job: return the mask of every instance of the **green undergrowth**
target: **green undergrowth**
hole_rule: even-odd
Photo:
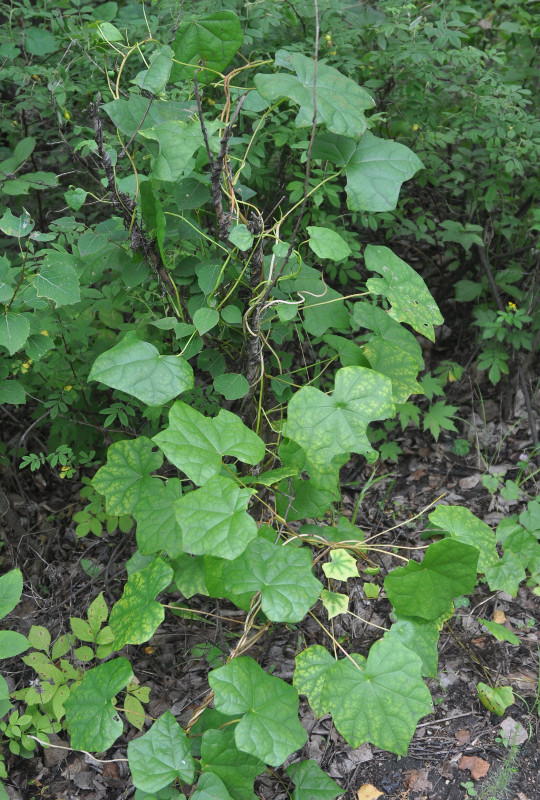
[[[88,505],[74,517],[78,537],[135,529],[136,552],[129,562],[122,595],[110,610],[100,593],[84,618],[71,618],[71,632],[53,641],[47,628],[0,632],[3,658],[22,656],[38,678],[14,693],[0,678],[3,741],[15,755],[29,758],[51,733],[67,728],[72,749],[102,754],[128,733],[127,757],[137,797],[251,800],[255,778],[268,768],[279,768],[308,741],[297,712],[302,694],[318,717],[330,713],[337,729],[353,748],[365,742],[404,755],[420,719],[433,711],[425,679],[437,675],[437,644],[442,627],[454,614],[456,598],[471,594],[480,582],[515,596],[524,580],[537,592],[540,576],[538,502],[501,523],[496,533],[464,507],[440,505],[429,512],[429,531],[400,549],[349,521],[341,494],[340,471],[354,453],[374,463],[378,457],[373,423],[419,420],[411,396],[438,396],[460,366],[449,362],[425,376],[422,342],[433,342],[443,317],[423,278],[383,240],[368,241],[358,234],[358,220],[399,219],[402,184],[425,180],[425,163],[413,149],[389,135],[378,107],[377,70],[364,81],[324,55],[330,40],[317,30],[316,47],[300,35],[266,53],[253,45],[254,28],[228,7],[208,12],[190,3],[165,35],[155,7],[109,3],[53,17],[50,31],[41,31],[29,10],[23,37],[2,45],[15,60],[11,77],[33,83],[33,101],[18,109],[27,121],[52,99],[57,125],[43,130],[46,143],[60,131],[69,165],[77,165],[54,220],[48,224],[41,194],[58,186],[58,174],[34,168],[41,141],[26,129],[4,163],[3,195],[14,199],[0,217],[0,228],[12,244],[0,263],[0,341],[7,351],[0,389],[3,404],[35,404],[35,420],[49,422],[49,453],[17,453],[31,470],[48,464],[68,478],[82,467],[94,473],[82,490]],[[206,694],[183,728],[169,710],[152,720],[143,707],[150,697],[123,648],[148,643],[166,618],[203,616],[193,597],[221,599],[243,611],[241,630],[225,652],[213,653]],[[350,613],[347,580],[360,577],[388,620],[366,653],[350,652],[332,634],[332,618]],[[278,625],[296,626],[300,643],[292,685],[261,669],[255,645]],[[300,757],[282,773],[295,798],[336,797],[342,790],[312,761]],[[21,597],[23,576],[16,568],[0,578],[0,615],[6,618]],[[424,427],[438,437],[456,409],[436,400],[424,416]],[[66,38],[79,44],[51,76],[38,58],[52,54]],[[308,644],[304,620],[317,619],[324,644]],[[83,68],[95,92],[86,95]]]

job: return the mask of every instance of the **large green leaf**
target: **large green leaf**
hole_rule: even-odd
[[[309,235],[309,246],[319,258],[328,259],[336,262],[346,259],[351,253],[350,247],[340,234],[330,228],[311,226],[307,227]]]
[[[525,559],[521,554],[510,551],[505,551],[502,557],[496,562],[488,565],[485,569],[485,576],[491,591],[504,591],[516,598],[521,582],[526,579],[526,574],[524,566]]]
[[[162,46],[159,50],[152,54],[149,68],[138,73],[133,82],[142,89],[152,94],[160,94],[165,87],[169,79],[172,66],[172,54],[173,52],[169,46]]]
[[[235,742],[235,735],[233,726],[229,726],[219,730],[208,730],[203,734],[201,749],[201,762],[203,773],[210,773],[216,775],[222,780],[230,794],[237,800],[255,800],[253,789],[253,784],[256,777],[265,770],[265,765],[261,760],[238,749]]]
[[[393,623],[388,633],[384,634],[386,638],[395,638],[422,659],[422,674],[426,677],[436,677],[438,665],[438,643],[440,632],[439,627],[436,621],[426,621],[421,619],[402,617],[398,616],[397,622]]]
[[[177,779],[189,784],[193,782],[195,765],[191,755],[188,738],[169,710],[162,714],[146,733],[128,743],[127,753],[134,786],[148,793],[157,792]]]
[[[286,547],[277,545],[259,538],[249,544],[241,556],[223,567],[223,576],[226,588],[237,594],[262,592],[262,610],[271,621],[289,622],[298,622],[304,617],[320,596],[322,586],[312,573],[311,551],[306,548],[298,549],[290,546]]]
[[[133,675],[130,663],[126,658],[121,657],[112,660],[86,671],[80,684],[72,692],[64,704],[67,720],[71,734],[71,746],[75,749],[102,752],[108,749],[123,732],[123,724],[112,700],[130,681]]]
[[[137,523],[136,539],[139,550],[143,555],[165,551],[170,555],[181,551],[181,530],[177,523],[173,504],[182,496],[182,485],[180,480],[172,477],[165,485],[160,481],[154,481],[152,485],[152,491],[143,494],[133,510],[133,515]]]
[[[166,121],[177,120],[188,122],[196,108],[194,103],[183,103],[175,101],[165,101],[156,99],[150,104],[150,100],[139,94],[131,93],[127,99],[117,99],[101,106],[120,131],[130,138],[140,131],[141,126],[157,126]]]
[[[382,749],[395,753],[405,755],[419,719],[432,711],[430,694],[421,677],[421,660],[411,650],[395,640],[384,638],[372,645],[367,660],[358,654],[338,661],[326,674],[322,702],[332,716],[337,729],[352,747],[356,748],[366,741]]]
[[[334,800],[338,795],[342,794],[343,790],[337,783],[327,776],[314,760],[308,760],[292,764],[285,770],[292,780],[295,786],[292,796],[292,800],[312,800],[315,798],[318,800]]]
[[[296,665],[293,682],[299,693],[307,696],[310,706],[319,718],[328,712],[322,701],[326,673],[336,664],[336,660],[330,654],[326,648],[320,645],[314,645],[304,650],[296,656]]]
[[[15,217],[8,208],[6,210],[0,220],[0,230],[6,235],[15,237],[19,239],[27,235],[33,230],[35,223],[28,212],[24,209],[20,217]]]
[[[264,458],[265,450],[264,442],[242,422],[240,418],[231,412],[221,409],[217,417],[209,419],[184,402],[178,401],[172,407],[169,414],[169,426],[154,437],[153,441],[163,450],[169,461],[180,469],[197,485],[201,485],[220,472],[222,467],[222,457],[226,455],[232,456],[248,464],[255,465]]]
[[[298,718],[298,694],[294,688],[280,679],[269,675],[252,659],[246,656],[235,658],[228,664],[211,672],[208,679],[215,696],[214,705],[217,710],[225,714],[244,715],[235,730],[235,741],[238,748],[273,766],[281,765],[290,754],[304,745],[307,740],[307,735]]]
[[[307,457],[307,469],[315,485],[323,487],[328,481],[328,475],[334,475],[335,471],[331,465],[332,460],[352,451],[366,456],[374,452],[365,433],[370,422],[392,416],[395,412],[392,396],[392,385],[389,378],[366,368],[352,366],[339,369],[336,374],[335,389],[332,395],[327,395],[312,386],[304,387],[295,394],[288,404],[288,415],[283,434],[301,446]]]
[[[182,551],[196,555],[212,555],[226,559],[234,559],[244,551],[249,542],[257,536],[257,527],[255,521],[246,511],[249,501],[255,490],[241,488],[234,480],[220,476],[213,476],[203,487],[185,495],[175,503],[175,510],[177,523],[182,533]],[[179,555],[180,550],[170,555]]]
[[[496,535],[489,526],[478,518],[468,509],[462,506],[453,506],[439,505],[429,516],[430,521],[435,525],[448,533],[453,539],[476,548],[479,553],[478,564],[479,572],[485,573],[488,568],[497,564],[499,558],[496,547]]]
[[[373,369],[389,377],[392,381],[393,397],[395,404],[405,403],[412,393],[423,394],[423,389],[417,381],[418,372],[423,369],[424,365],[421,348],[413,334],[393,319],[383,310],[368,303],[363,302],[355,304],[353,312],[355,324],[371,330],[376,334],[368,340],[363,349],[364,353]]]
[[[4,346],[8,351],[11,356],[20,349],[25,343],[28,337],[30,331],[30,327],[28,319],[29,315],[25,315],[16,313],[6,313],[0,316],[0,344]]]
[[[124,440],[115,443],[109,447],[107,455],[107,463],[97,471],[92,481],[93,486],[96,491],[105,496],[107,512],[112,515],[119,516],[132,513],[139,499],[147,495],[151,495],[154,487],[155,478],[150,477],[150,473],[158,469],[163,461],[162,453],[156,452],[154,446],[148,438],[143,436],[133,440]]]
[[[143,569],[130,575],[125,585],[122,596],[113,607],[110,615],[109,624],[114,634],[115,649],[120,650],[126,644],[139,644],[149,640],[163,620],[165,613],[162,604],[156,601],[155,597],[171,583],[174,573],[171,567],[158,557]]]
[[[0,659],[12,658],[27,650],[31,646],[26,636],[14,631],[4,631],[0,631]]]
[[[442,324],[443,319],[437,306],[421,277],[407,264],[395,255],[389,248],[382,246],[367,245],[365,251],[365,262],[368,269],[381,274],[382,278],[372,278],[367,281],[366,285],[370,292],[383,295],[391,304],[390,316],[399,321],[408,323],[413,329],[434,341],[433,326]]]
[[[139,340],[135,331],[129,331],[120,342],[111,349],[99,355],[92,366],[88,379],[97,381],[135,397],[150,406],[161,406],[193,387],[193,371],[189,363],[180,356],[161,356],[154,345]]]
[[[138,132],[143,138],[158,142],[158,156],[152,160],[152,177],[156,180],[171,182],[176,181],[181,177],[189,161],[204,142],[199,121],[185,122],[178,120],[169,120],[158,125],[143,129]],[[214,132],[219,122],[207,123],[207,129],[210,134]]]
[[[375,106],[374,100],[364,89],[332,67],[318,62],[315,75],[315,63],[312,59],[300,54],[281,50],[276,53],[275,65],[296,72],[294,76],[283,72],[255,75],[254,82],[261,96],[272,103],[281,98],[287,98],[300,107],[296,120],[296,127],[312,126],[313,119],[314,83],[316,88],[317,121],[325,124],[329,131],[357,139],[361,137],[368,123],[363,112]]]
[[[377,137],[366,130],[345,168],[347,179],[346,191],[347,195],[347,205],[351,211],[361,211],[380,212],[392,210],[396,208],[402,183],[414,176],[417,171],[423,168],[422,162],[407,146]]]
[[[448,538],[432,544],[428,547],[421,563],[412,560],[404,567],[399,567],[388,574],[384,582],[385,588],[388,598],[398,613],[427,620],[435,620],[444,612],[455,597],[472,592],[476,583],[476,572],[478,557],[478,552],[475,548]]]
[[[172,47],[174,51],[176,61],[181,63],[174,63],[170,79],[175,82],[192,79],[196,68],[198,83],[205,83],[216,80],[215,72],[220,73],[230,62],[244,41],[240,20],[232,11],[222,10],[211,14],[199,15],[194,19],[179,24]],[[193,67],[185,66],[192,63]]]
[[[21,569],[16,568],[0,577],[0,620],[8,614],[15,608],[19,601],[23,590],[23,579]]]
[[[35,284],[37,295],[51,300],[58,306],[70,305],[80,302],[80,291],[79,280],[74,266],[75,258],[67,253],[60,253],[53,251],[48,251],[40,270],[35,279]]]
[[[202,775],[197,783],[197,787],[191,796],[189,800],[237,800],[230,795],[224,782],[216,775],[212,773],[207,773]]]

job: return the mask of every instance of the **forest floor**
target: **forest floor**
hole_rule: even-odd
[[[308,744],[287,763],[311,757],[342,786],[345,800],[463,800],[471,796],[486,800],[540,800],[539,695],[539,598],[523,585],[515,598],[480,584],[467,605],[461,605],[440,636],[438,678],[428,680],[435,711],[420,722],[405,758],[390,754],[367,744],[352,750],[337,732],[329,716],[317,720],[305,702],[300,705],[301,720],[309,734]],[[390,528],[384,540],[398,544],[416,544],[429,512],[417,516],[444,493],[439,502],[465,506],[494,528],[505,515],[522,512],[525,503],[490,494],[481,483],[484,474],[506,471],[507,477],[515,477],[521,463],[519,457],[531,443],[528,423],[519,392],[506,421],[502,422],[500,390],[484,385],[482,404],[477,386],[462,380],[448,401],[460,406],[462,435],[473,443],[468,455],[460,458],[451,452],[452,439],[443,433],[436,444],[431,436],[410,426],[395,438],[404,452],[397,465],[389,462],[378,466],[375,480],[361,501],[357,524],[371,535]],[[5,495],[0,492],[0,571],[20,566],[26,583],[21,603],[9,618],[10,627],[27,635],[31,625],[45,625],[55,637],[69,630],[69,616],[84,616],[90,601],[102,590],[109,607],[118,599],[125,576],[125,563],[135,549],[134,536],[117,531],[109,536],[76,539],[71,515],[82,506],[78,483],[61,481],[51,473],[18,473],[8,464],[3,467]],[[124,648],[140,681],[151,688],[147,713],[155,718],[168,708],[184,725],[206,694],[208,665],[215,653],[225,650],[235,633],[216,622],[170,616],[146,646]],[[7,787],[11,800],[117,800],[134,795],[125,762],[125,743],[137,733],[129,729],[101,761],[69,749],[65,731],[52,738],[56,747],[40,750],[29,762],[6,753],[9,778]],[[306,644],[331,645],[321,628],[310,618],[298,625],[275,625],[253,654],[263,668],[290,681],[296,653]],[[388,623],[388,603],[365,598],[361,577],[347,581],[352,611],[378,625]],[[476,686],[480,681],[513,687],[515,702],[500,719],[479,703]],[[349,649],[366,654],[372,641],[370,629],[352,616],[334,618],[333,635],[345,637]],[[346,503],[351,513],[372,469],[359,459],[350,462],[344,475]],[[255,782],[255,795],[265,800],[286,800],[288,781],[283,770],[266,771]],[[2,671],[12,689],[26,686],[35,674],[18,659],[2,662]],[[478,622],[478,617],[500,621],[519,636],[520,646],[498,641]],[[235,606],[198,596],[189,602],[201,610],[230,617]],[[15,442],[20,434],[13,419],[3,419]],[[524,486],[531,498],[538,494],[534,478]]]

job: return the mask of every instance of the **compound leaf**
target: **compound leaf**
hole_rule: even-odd
[[[107,463],[97,471],[92,481],[92,485],[96,491],[105,496],[107,513],[117,516],[131,513],[139,500],[143,496],[152,494],[156,479],[150,477],[150,473],[158,469],[163,461],[162,453],[154,452],[154,447],[151,441],[145,437],[140,437],[134,440],[125,440],[115,443],[109,447]]]
[[[276,53],[275,65],[296,72],[294,76],[283,72],[255,75],[254,82],[261,96],[271,103],[285,96],[300,107],[296,120],[296,127],[312,126],[313,120],[314,83],[316,85],[317,121],[325,124],[329,131],[358,140],[366,129],[367,123],[363,112],[373,107],[375,103],[367,91],[332,67],[318,62],[315,77],[315,63],[312,59],[300,54],[281,50]]]
[[[332,715],[336,727],[352,747],[356,748],[366,741],[380,748],[398,754],[405,754],[419,719],[432,711],[430,694],[421,677],[421,660],[411,650],[395,640],[384,638],[372,645],[367,660],[356,653],[337,662],[326,674],[322,700],[324,706]]]
[[[246,463],[254,465],[263,459],[265,452],[264,442],[242,422],[240,418],[231,412],[221,409],[216,418],[208,418],[183,402],[176,401],[169,412],[169,426],[152,439],[163,451],[171,463],[178,467],[196,484],[200,486],[222,470],[222,457],[226,455],[233,456]]]
[[[291,752],[300,748],[307,740],[307,735],[298,718],[298,694],[294,688],[279,678],[268,675],[252,658],[244,656],[233,659],[229,664],[210,672],[208,680],[215,694],[215,709],[225,714],[244,715],[235,730],[235,741],[238,748],[273,766],[281,765]]]
[[[127,752],[129,765],[135,786],[143,791],[150,793],[157,792],[177,779],[190,784],[194,778],[194,762],[190,752],[190,746],[187,736],[170,711],[166,711],[145,734],[129,742]]]
[[[139,340],[134,331],[129,331],[116,346],[97,357],[90,371],[89,380],[95,380],[133,396],[150,406],[161,406],[193,387],[193,370],[189,363],[180,356],[161,356],[154,345]]]
[[[117,658],[86,671],[80,684],[72,692],[64,704],[67,719],[71,733],[71,746],[75,749],[102,752],[109,748],[123,732],[123,725],[112,700],[118,692],[125,688],[133,676],[131,664],[125,657]]]
[[[410,560],[406,567],[399,567],[388,574],[384,582],[385,588],[388,598],[398,613],[428,620],[435,620],[445,612],[454,597],[470,593],[476,584],[477,550],[469,545],[447,538],[428,546],[422,563]]]
[[[383,295],[391,304],[390,316],[400,322],[405,322],[432,341],[434,341],[434,333],[433,326],[442,324],[443,318],[424,281],[412,268],[393,253],[389,248],[382,246],[367,245],[365,251],[365,262],[368,269],[383,276],[369,279],[365,285],[371,293]]]
[[[158,557],[143,569],[132,574],[126,582],[122,596],[113,607],[110,617],[109,624],[114,634],[115,649],[119,650],[126,644],[139,644],[149,640],[163,620],[165,612],[163,606],[154,598],[171,583],[174,572],[171,567]]]
[[[314,645],[304,650],[296,656],[296,666],[293,679],[293,683],[299,693],[307,696],[310,705],[315,714],[319,717],[323,716],[328,710],[322,701],[326,673],[337,663],[325,647],[319,645]]]
[[[363,367],[351,366],[337,370],[333,395],[328,395],[313,387],[303,387],[293,396],[288,405],[288,416],[284,431],[284,435],[296,442],[304,451],[307,457],[306,467],[314,483],[320,487],[328,483],[328,475],[334,476],[335,470],[331,465],[332,460],[352,451],[359,454],[368,455],[374,452],[365,433],[370,422],[392,416],[395,410],[392,398],[392,386],[390,378]]]
[[[257,527],[255,521],[246,511],[248,503],[255,490],[243,489],[233,480],[220,476],[213,476],[203,487],[185,495],[175,503],[176,520],[182,534],[182,550],[193,555],[212,555],[227,559],[234,559],[244,551],[249,542],[257,536]],[[179,554],[179,550],[171,556]]]
[[[451,506],[439,505],[429,516],[430,521],[439,528],[447,532],[453,539],[471,546],[477,549],[479,553],[478,564],[478,570],[484,574],[489,567],[496,565],[499,560],[496,545],[496,536],[489,526],[478,518],[468,509],[462,506]]]
[[[236,594],[254,594],[260,590],[262,595],[262,609],[268,618],[274,621],[289,622],[299,622],[319,598],[322,587],[312,572],[311,552],[306,548],[301,549],[279,546],[258,537],[248,545],[242,555],[223,567],[223,575],[226,589]]]

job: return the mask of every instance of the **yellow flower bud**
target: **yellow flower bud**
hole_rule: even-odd
[[[65,387],[64,385],[63,391],[64,391],[68,392],[72,390],[72,385],[66,385]]]
[[[417,131],[419,128],[419,126],[416,122],[412,127],[413,131]]]
[[[71,114],[68,110],[64,110],[64,114],[63,115],[66,120],[70,120],[71,118]]]

